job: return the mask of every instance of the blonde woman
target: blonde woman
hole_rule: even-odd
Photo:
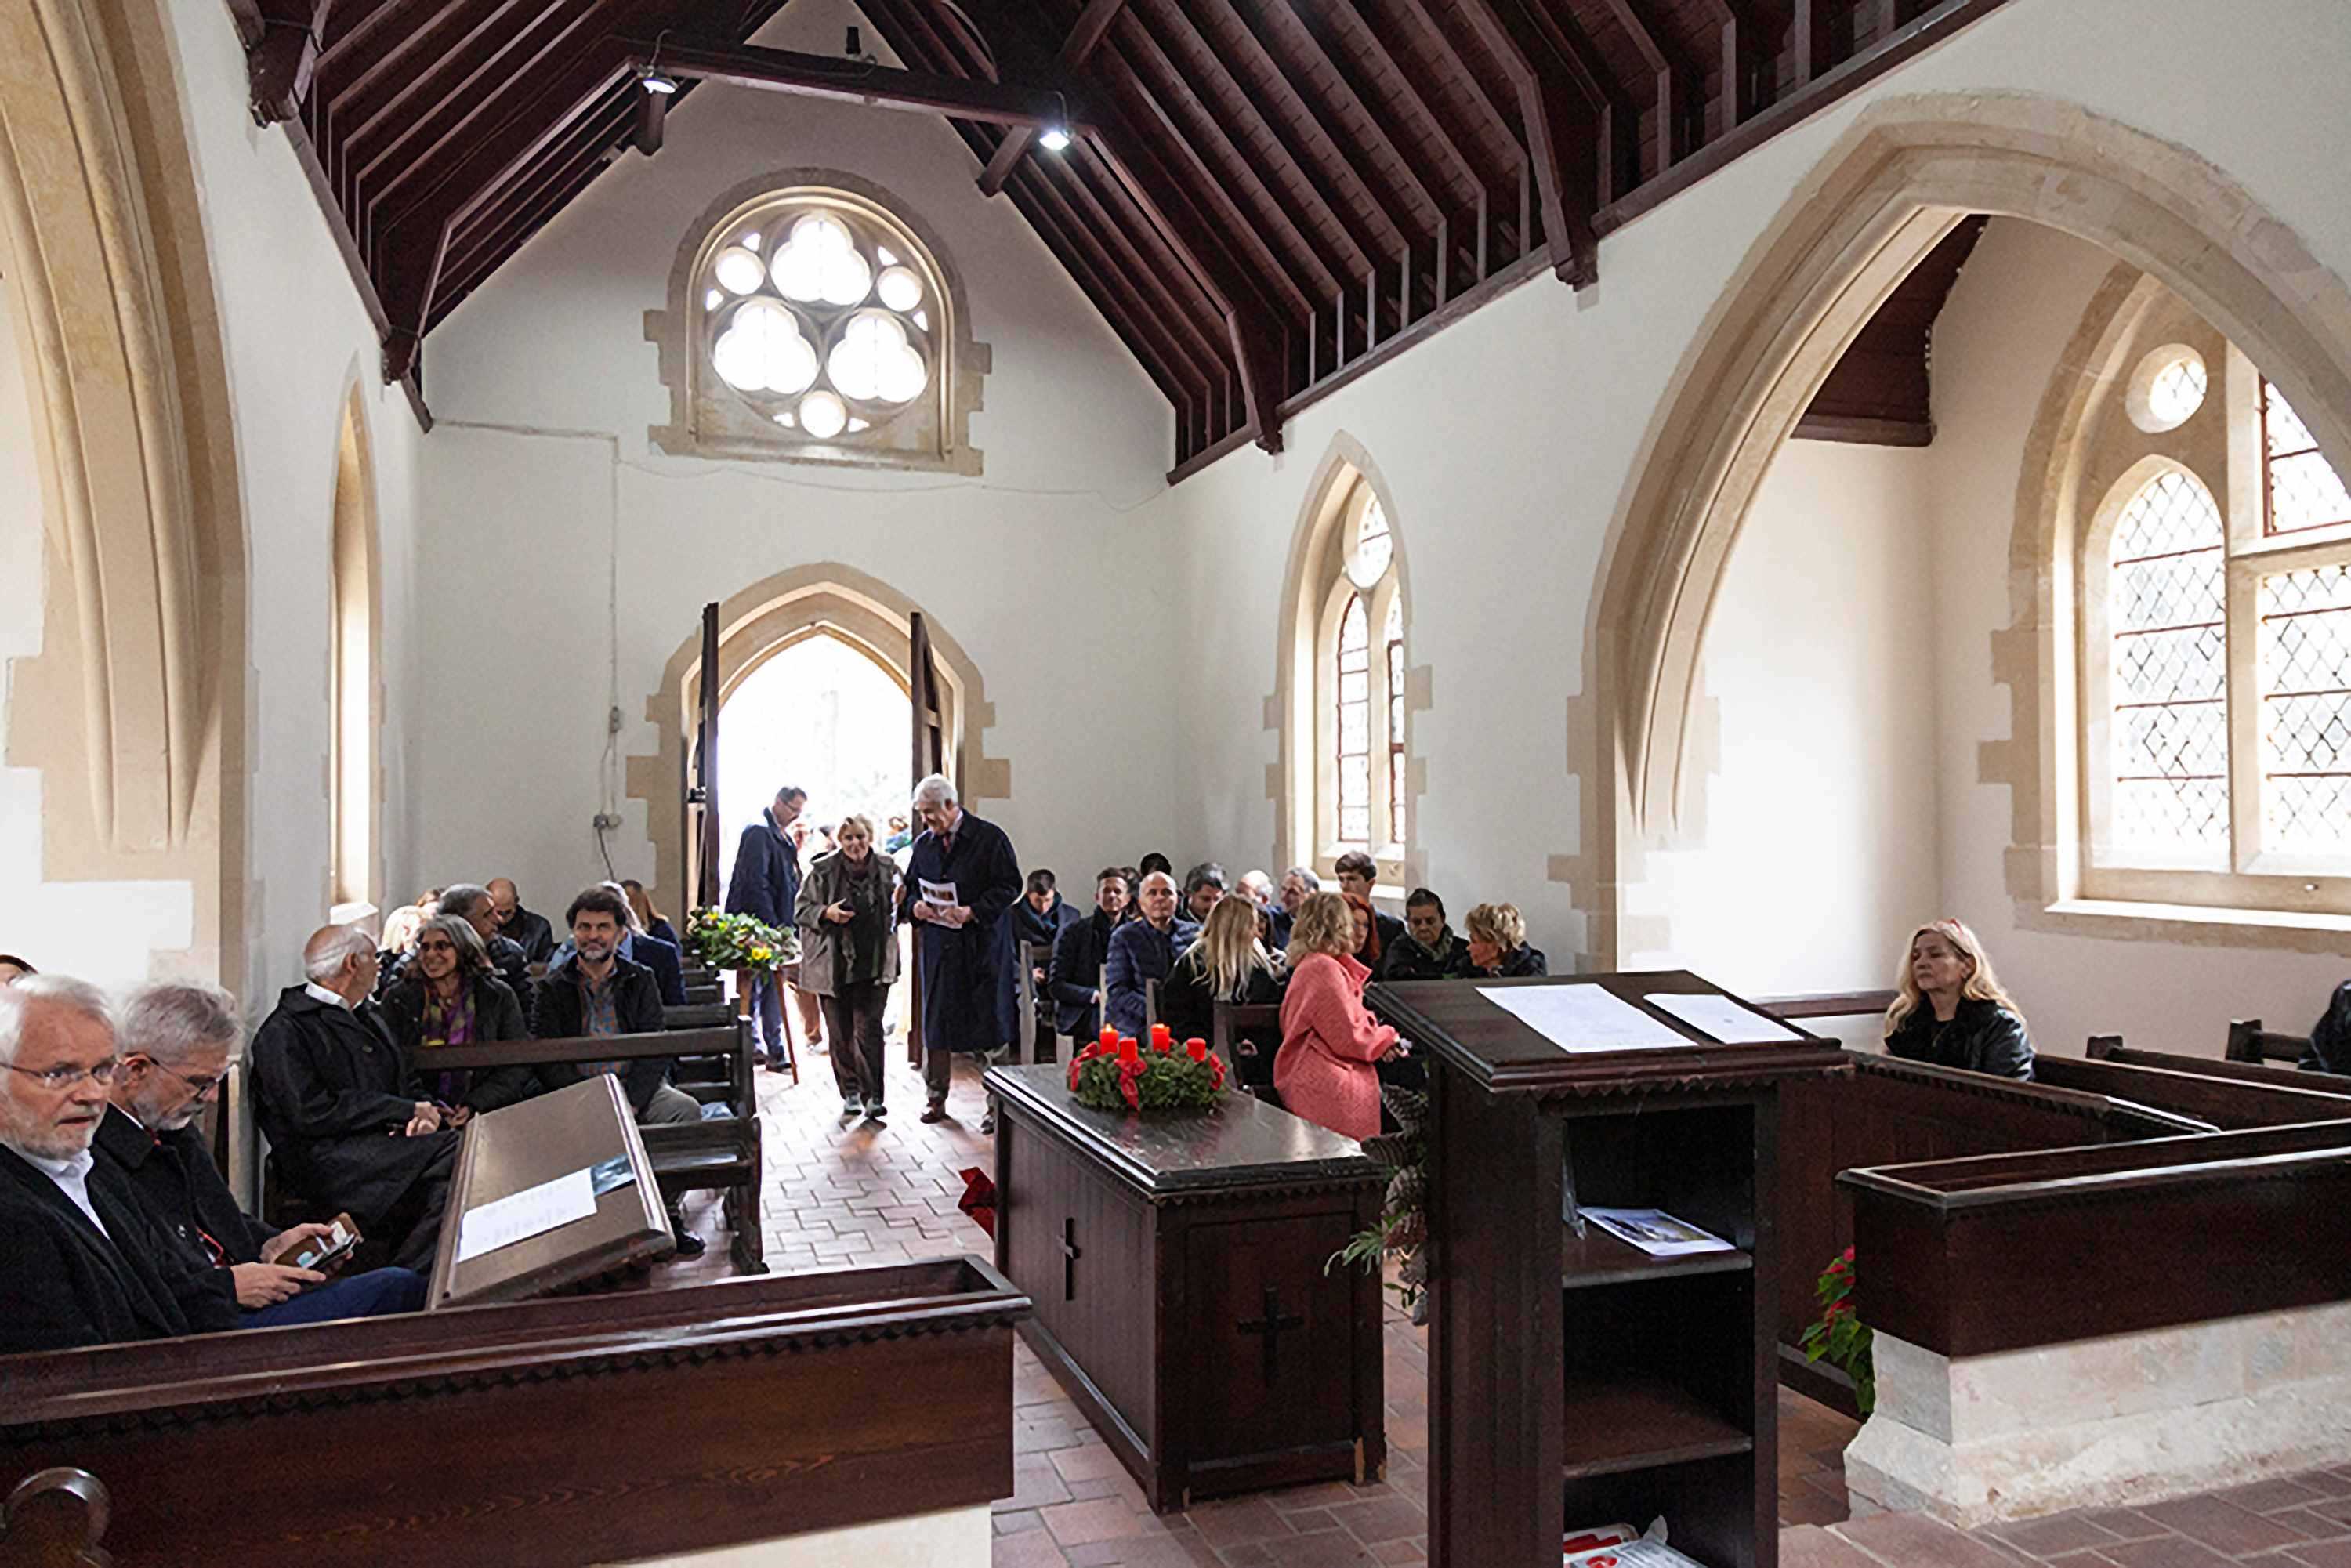
[[[1374,1063],[1397,1048],[1396,1030],[1372,1019],[1361,998],[1371,972],[1353,956],[1357,940],[1353,911],[1341,894],[1316,893],[1307,896],[1295,914],[1288,952],[1293,973],[1281,1009],[1282,1038],[1273,1076],[1284,1106],[1295,1114],[1349,1137],[1367,1139],[1380,1133],[1380,1081]]]
[[[1477,904],[1465,916],[1463,976],[1471,978],[1499,978],[1541,977],[1548,975],[1545,954],[1528,944],[1524,918],[1513,904],[1500,903]]]
[[[1886,1015],[1885,1043],[1889,1054],[1905,1059],[2020,1080],[2032,1079],[2034,1054],[2022,1012],[1999,983],[1981,942],[1969,926],[1946,917],[1914,931],[1898,980],[1899,995]]]
[[[1198,938],[1176,962],[1160,989],[1160,1015],[1179,1042],[1193,1039],[1213,1040],[1214,1006],[1218,1000],[1239,1005],[1273,1005],[1282,998],[1284,972],[1259,940],[1259,911],[1251,899],[1226,898],[1212,905]],[[1240,1059],[1231,1064],[1249,1086],[1271,1082],[1274,1042],[1239,1039],[1233,1045]]]

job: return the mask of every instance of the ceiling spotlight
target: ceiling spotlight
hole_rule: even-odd
[[[1056,105],[1054,118],[1041,128],[1038,137],[1039,143],[1047,151],[1058,153],[1071,146],[1071,138],[1068,129],[1068,110],[1065,98],[1058,91],[1053,94]]]
[[[641,85],[646,93],[664,95],[674,94],[678,89],[679,83],[673,78],[651,64],[641,69]]]

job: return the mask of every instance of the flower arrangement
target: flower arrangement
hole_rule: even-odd
[[[799,957],[797,933],[772,928],[749,915],[728,915],[713,908],[702,908],[690,914],[684,935],[690,949],[713,969],[748,970],[768,973]]]
[[[1112,1111],[1207,1110],[1225,1093],[1226,1068],[1222,1060],[1210,1052],[1204,1040],[1191,1039],[1178,1051],[1167,1025],[1154,1024],[1147,1050],[1131,1037],[1121,1037],[1114,1029],[1105,1028],[1100,1039],[1083,1048],[1070,1064],[1070,1089],[1079,1103],[1091,1108]]]
[[[1416,1325],[1427,1322],[1428,1257],[1426,1249],[1428,1145],[1426,1132],[1428,1103],[1426,1094],[1384,1084],[1382,1101],[1397,1123],[1397,1132],[1376,1135],[1364,1144],[1364,1152],[1387,1168],[1390,1177],[1378,1223],[1353,1236],[1346,1246],[1326,1261],[1326,1273],[1344,1263],[1378,1270],[1388,1254],[1395,1253],[1399,1260],[1396,1281],[1387,1283]]]
[[[1803,1331],[1801,1340],[1809,1361],[1825,1360],[1852,1377],[1860,1413],[1866,1418],[1875,1407],[1873,1332],[1859,1322],[1850,1298],[1855,1282],[1854,1249],[1849,1246],[1840,1257],[1831,1262],[1816,1281],[1815,1292],[1823,1308],[1822,1319]]]

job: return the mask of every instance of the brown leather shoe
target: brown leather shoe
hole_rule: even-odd
[[[939,1124],[947,1120],[947,1113],[944,1103],[934,1102],[928,1104],[918,1119],[925,1124]]]

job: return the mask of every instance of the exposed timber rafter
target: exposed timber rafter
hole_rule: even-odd
[[[1089,122],[1084,95],[1067,79],[1024,82],[997,81],[874,65],[832,57],[672,36],[658,40],[633,40],[624,46],[639,66],[656,62],[667,73],[746,87],[882,106],[939,112],[959,119],[1037,130],[1064,124],[1073,134]]]
[[[1597,236],[1593,225],[1599,173],[1600,108],[1587,99],[1580,105],[1575,91],[1556,74],[1539,68],[1547,46],[1521,0],[1461,0],[1462,9],[1491,52],[1503,63],[1519,95],[1522,120],[1557,276],[1579,289],[1597,283]]]
[[[309,92],[332,0],[234,0],[231,9],[246,42],[250,102],[256,123],[266,126],[294,119]]]
[[[1090,0],[1056,56],[1056,66],[1063,72],[1075,77],[1113,25],[1127,0]],[[1021,126],[1008,131],[983,169],[977,183],[983,194],[993,196],[1001,193],[1011,172],[1025,156],[1037,133],[1035,128]]]

